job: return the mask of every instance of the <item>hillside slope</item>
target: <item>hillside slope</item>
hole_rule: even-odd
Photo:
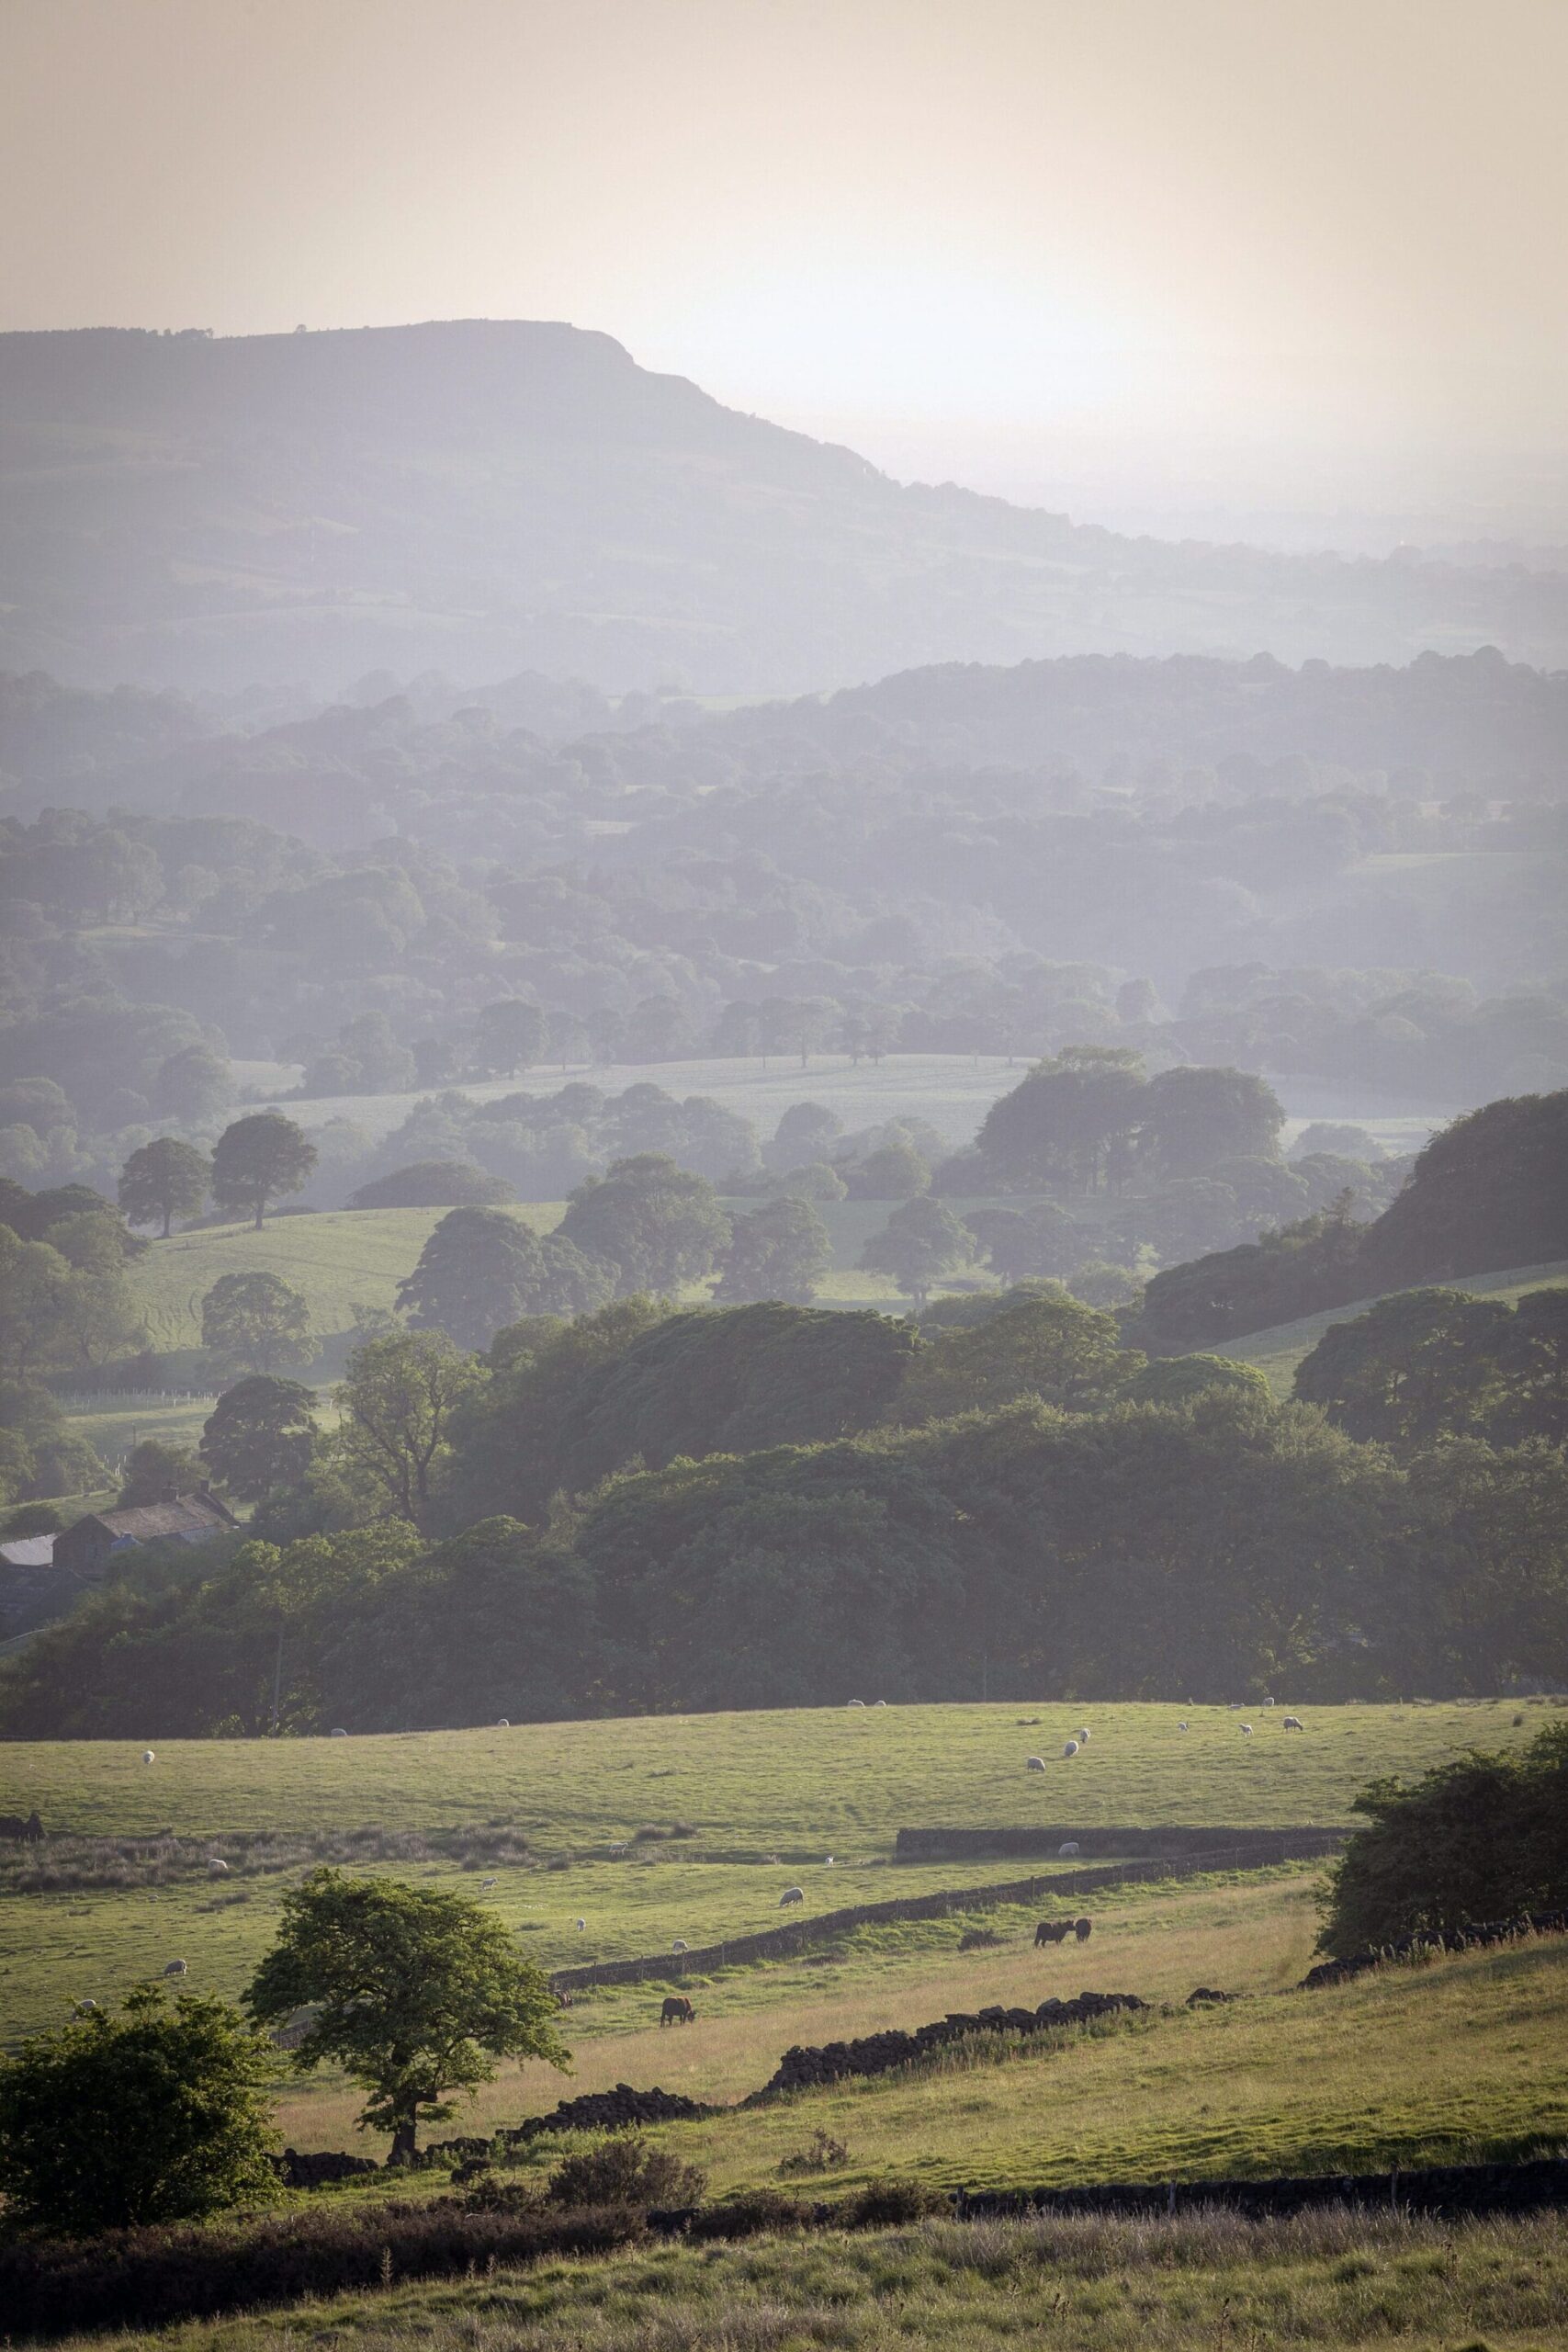
[[[1235,1342],[1216,1344],[1212,1351],[1257,1367],[1269,1380],[1276,1396],[1285,1400],[1292,1394],[1296,1368],[1330,1327],[1365,1314],[1377,1301],[1367,1298],[1258,1331]],[[1568,1261],[1452,1280],[1442,1286],[1513,1306],[1529,1291],[1568,1286]]]
[[[217,688],[304,679],[324,690],[381,664],[405,676],[434,664],[468,681],[535,666],[623,690],[682,675],[702,693],[813,691],[933,661],[1010,662],[1048,653],[1215,651],[1384,662],[1493,643],[1517,658],[1551,665],[1568,654],[1568,582],[1550,574],[1460,570],[1411,558],[1374,564],[1134,540],[953,488],[900,487],[855,455],[726,409],[684,379],[649,374],[612,338],[550,322],[471,322],[228,340],[106,330],[0,337],[5,596],[0,667],[50,669],[73,684],[133,682]]]

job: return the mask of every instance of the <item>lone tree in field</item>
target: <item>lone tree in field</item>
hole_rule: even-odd
[[[909,1200],[895,1210],[883,1231],[868,1239],[858,1261],[861,1270],[889,1275],[920,1311],[926,1307],[932,1283],[971,1261],[976,1253],[975,1238],[942,1201],[925,1194]]]
[[[196,1217],[205,1203],[212,1180],[211,1164],[204,1153],[175,1137],[160,1137],[134,1151],[123,1166],[118,1183],[118,1205],[132,1224],[148,1225],[162,1220],[162,1238],[170,1238],[174,1217]]]
[[[317,1164],[317,1150],[301,1129],[292,1121],[274,1111],[246,1116],[231,1124],[219,1139],[212,1159],[212,1192],[220,1208],[230,1213],[253,1215],[255,1229],[262,1229],[265,1209],[272,1202],[300,1191]]]
[[[308,1301],[275,1272],[258,1269],[221,1276],[202,1299],[202,1346],[219,1372],[228,1377],[247,1373],[274,1373],[310,1362],[316,1351],[310,1333]]]
[[[84,2236],[102,2230],[198,2219],[235,2205],[265,2200],[276,2188],[267,2152],[274,2142],[270,2092],[278,2072],[276,2052],[231,2006],[209,1996],[183,1993],[169,2010],[161,1989],[144,1984],[130,1994],[118,2015],[102,2010],[78,2015],[53,2032],[24,2043],[16,2057],[0,2063],[0,2182],[13,2220],[56,2233]]]
[[[198,1449],[209,1473],[241,1499],[256,1500],[276,1488],[297,1486],[308,1467],[318,1434],[313,1391],[299,1383],[264,1374],[243,1379],[223,1391],[204,1425]]]
[[[319,1869],[284,1899],[279,1940],[260,1964],[244,1999],[260,2025],[276,2026],[305,2007],[316,2012],[292,2059],[301,2072],[334,2061],[370,2096],[359,2118],[361,2128],[387,2130],[392,2136],[389,2162],[405,2164],[414,2156],[420,2122],[445,2120],[454,2111],[445,2094],[473,2090],[492,2078],[502,2057],[537,2057],[563,2068],[570,2055],[555,2030],[556,2003],[541,1970],[513,1950],[505,1929],[489,1912],[457,1894]]]

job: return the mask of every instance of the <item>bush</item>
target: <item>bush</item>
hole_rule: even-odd
[[[546,2193],[550,2204],[570,2209],[682,2207],[697,2204],[705,2189],[705,2175],[663,2149],[650,2148],[641,2135],[622,2133],[606,2138],[599,2145],[565,2158],[550,2177]]]
[[[30,2041],[0,2071],[0,2183],[14,2218],[53,2233],[74,2235],[115,2227],[194,2219],[272,2195],[276,2183],[267,2151],[274,2137],[268,2095],[277,2070],[274,2051],[229,2005],[209,1996],[182,1994],[169,2011],[161,1989],[146,1984],[130,1993],[119,2013],[79,2013],[55,2033]]]
[[[782,2159],[778,2166],[781,2177],[788,2177],[813,2175],[841,2166],[848,2161],[848,2145],[819,2127],[806,2150]]]
[[[1337,1958],[1418,1931],[1437,1931],[1568,1905],[1568,1722],[1550,1724],[1519,1754],[1488,1754],[1474,1750],[1432,1770],[1409,1790],[1390,1780],[1371,1784],[1354,1802],[1370,1825],[1354,1834],[1331,1875],[1319,1948]]]
[[[695,2241],[726,2240],[766,2234],[778,2234],[803,2227],[811,2215],[797,2200],[770,2188],[739,2193],[710,2206],[700,2208],[692,2217],[688,2234]]]

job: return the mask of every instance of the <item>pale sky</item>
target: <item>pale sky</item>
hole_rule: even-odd
[[[1568,528],[1568,0],[0,0],[0,326],[203,325],[225,334],[468,316],[558,318],[615,334],[642,364],[691,376],[725,401],[857,446],[900,475],[950,476],[1093,513],[1384,514],[1546,536]]]

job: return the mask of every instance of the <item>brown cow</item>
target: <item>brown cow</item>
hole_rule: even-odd
[[[1073,1923],[1069,1920],[1056,1922],[1042,1920],[1037,1925],[1034,1937],[1035,1949],[1062,1943],[1072,1930]]]
[[[694,2023],[695,2012],[693,2004],[687,1996],[671,1995],[664,1998],[661,2008],[660,2026]]]
[[[1071,1924],[1077,1942],[1081,1944],[1089,1940],[1092,1931],[1092,1921],[1088,1917],[1083,1916]]]

